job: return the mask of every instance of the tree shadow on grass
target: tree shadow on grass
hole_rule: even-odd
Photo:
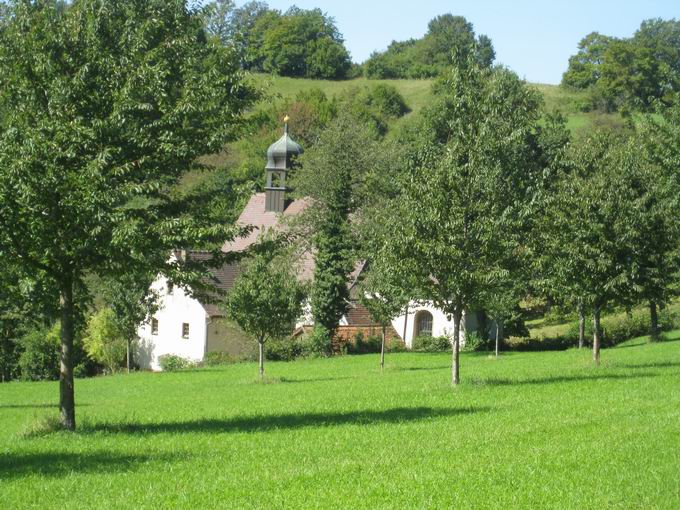
[[[396,371],[431,371],[448,369],[449,370],[451,369],[451,365],[442,365],[441,366],[437,366],[415,367],[397,367],[393,369]]]
[[[0,404],[0,410],[5,409],[48,409],[52,408],[56,409],[60,408],[58,404],[49,404],[43,403],[45,404]],[[76,407],[85,407],[90,404],[84,404],[78,403]]]
[[[680,367],[680,362],[664,361],[655,362],[634,364],[616,364],[614,368],[625,369],[636,369],[659,368],[673,368]]]
[[[383,423],[403,423],[427,419],[457,416],[489,411],[486,407],[448,408],[415,407],[417,408],[397,408],[385,410],[371,410],[348,412],[308,413],[297,413],[257,416],[236,417],[227,419],[205,419],[188,421],[168,422],[96,424],[79,429],[84,433],[112,433],[135,434],[177,433],[218,433],[241,432],[258,432],[283,429],[293,429],[307,427],[323,427],[347,425],[373,425]]]
[[[36,475],[47,477],[60,477],[73,473],[107,473],[124,472],[136,469],[139,465],[151,462],[169,462],[179,458],[173,455],[150,456],[146,455],[122,455],[104,451],[87,453],[55,452],[27,453],[5,453],[0,456],[0,480],[5,480]]]
[[[655,377],[659,375],[654,373],[620,374],[605,373],[601,374],[561,376],[552,376],[540,378],[517,380],[498,378],[479,379],[473,381],[473,384],[495,386],[508,386],[539,385],[554,384],[576,382],[606,380],[622,380]]]
[[[307,378],[297,378],[281,377],[280,380],[281,383],[296,383],[327,382],[334,381],[352,379],[348,376],[341,376],[339,377],[329,377]]]

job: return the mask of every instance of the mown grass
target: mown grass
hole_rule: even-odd
[[[483,354],[462,354],[462,385],[454,391],[450,388],[448,354],[389,354],[384,375],[379,374],[377,355],[267,364],[271,384],[258,384],[254,363],[177,373],[124,375],[77,381],[79,432],[36,434],[34,424],[57,412],[52,406],[57,392],[57,383],[10,383],[0,387],[0,508],[61,508],[66,500],[72,508],[537,508],[677,508],[680,497],[680,455],[680,334],[677,330],[666,342],[648,345],[643,337],[603,352],[603,367],[594,368],[587,351],[503,354],[498,361]]]

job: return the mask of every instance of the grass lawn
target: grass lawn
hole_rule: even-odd
[[[479,354],[462,355],[462,385],[454,391],[449,385],[449,358],[448,354],[388,354],[385,374],[379,374],[377,355],[267,364],[270,384],[256,383],[256,365],[245,364],[179,373],[122,375],[77,381],[79,433],[58,432],[35,438],[21,434],[46,415],[55,415],[56,383],[11,383],[0,386],[0,508],[60,508],[67,499],[71,508],[500,508],[679,508],[680,500],[680,330],[661,343],[648,345],[640,338],[603,352],[603,367],[594,368],[588,351],[505,354],[498,360]]]

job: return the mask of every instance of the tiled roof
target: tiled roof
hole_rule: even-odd
[[[222,248],[222,252],[242,252],[254,244],[262,233],[272,228],[281,228],[281,220],[292,217],[302,212],[308,206],[308,202],[302,199],[291,201],[282,214],[265,211],[265,193],[257,193],[252,196],[240,216],[237,223],[243,226],[250,226],[254,227],[248,236],[226,242]],[[210,270],[213,276],[212,283],[220,290],[227,292],[231,289],[239,273],[239,262],[225,264],[222,268]],[[301,281],[310,281],[313,277],[315,265],[313,254],[307,249],[300,256],[300,270],[299,277]],[[357,305],[356,311],[352,316],[352,311],[348,312],[348,321],[352,324],[349,315],[356,318],[362,325],[371,324],[370,316],[363,306]],[[350,276],[349,286],[353,291],[364,264],[358,263]],[[215,304],[200,302],[210,316],[219,316],[224,315]],[[211,254],[207,252],[187,252],[187,256],[196,260],[208,260]],[[364,318],[368,316],[368,323]]]
[[[232,288],[234,283],[240,272],[240,268],[238,262],[230,262],[219,268],[214,268],[210,269],[210,278],[205,282],[213,285],[222,292],[227,292]],[[199,301],[210,317],[223,316],[224,314],[217,305],[204,299],[199,299]],[[206,261],[210,260],[212,256],[210,252],[196,251],[187,251],[184,255],[188,260],[201,261]],[[220,300],[219,295],[215,300]]]
[[[281,219],[291,217],[296,215],[303,211],[309,204],[303,199],[293,200],[286,208],[282,214],[265,210],[265,193],[257,193],[252,196],[239,217],[237,223],[242,226],[250,226],[255,227],[248,236],[226,242],[222,248],[222,252],[239,252],[246,249],[256,242],[260,234],[271,228],[279,226]]]
[[[347,326],[372,326],[376,324],[372,319],[369,311],[362,304],[357,302],[353,302],[349,308],[346,314]]]

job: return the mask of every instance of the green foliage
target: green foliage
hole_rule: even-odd
[[[590,90],[592,106],[606,110],[650,110],[658,100],[669,105],[673,100],[674,94],[680,90],[680,21],[672,20],[651,19],[643,21],[633,38],[617,39],[594,32],[585,37],[579,44],[579,52],[570,58],[569,67],[563,77],[562,84],[569,87]]]
[[[604,55],[608,46],[615,39],[607,36],[594,32],[589,34],[580,41],[578,45],[578,51],[576,55],[570,57],[568,70],[564,73],[561,84],[578,89],[584,89],[596,84],[602,74],[600,68],[603,62]]]
[[[333,336],[322,324],[315,324],[311,331],[304,337],[304,342],[307,347],[307,351],[310,355],[323,357],[327,357],[333,355]]]
[[[60,342],[59,324],[58,324],[50,328],[46,328],[34,329],[23,336],[19,341],[21,349],[21,353],[19,357],[18,364],[22,380],[29,380],[33,381],[44,380],[55,380],[59,378]]]
[[[104,366],[107,371],[111,372],[115,372],[123,367],[125,362],[127,347],[127,340],[122,330],[113,310],[109,308],[104,308],[90,315],[85,331],[83,339],[83,345],[86,352],[90,358]]]
[[[294,178],[293,185],[298,196],[314,199],[306,214],[306,223],[310,225],[313,232],[313,243],[315,250],[315,272],[311,295],[312,315],[316,324],[324,328],[328,335],[332,337],[342,316],[346,311],[349,298],[348,279],[356,259],[355,247],[350,224],[350,215],[361,207],[372,194],[372,187],[378,180],[371,177],[386,169],[386,157],[370,130],[350,114],[343,112],[322,133],[318,143],[301,157],[302,167]]]
[[[439,83],[437,101],[424,112],[423,119],[408,141],[409,170],[399,181],[401,193],[384,208],[390,213],[378,220],[384,223],[380,230],[391,233],[380,250],[389,271],[407,292],[429,302],[454,318],[454,339],[464,310],[478,306],[508,272],[525,237],[528,207],[541,184],[546,158],[539,149],[537,123],[540,113],[540,98],[515,75],[504,69],[483,69],[470,58],[466,64],[456,66]]]
[[[638,310],[632,313],[622,316],[605,317],[602,321],[602,342],[604,347],[613,347],[634,338],[648,335],[650,331],[650,318],[646,310]],[[505,348],[518,351],[535,351],[564,350],[572,348],[578,344],[579,328],[579,321],[570,321],[564,334],[551,334],[534,337],[522,336],[511,336],[505,343]],[[659,313],[659,326],[661,331],[667,332],[680,329],[680,312],[665,309]],[[592,322],[588,321],[586,325],[586,345],[592,345],[593,331]]]
[[[202,366],[206,366],[208,367],[228,365],[236,363],[236,359],[228,353],[224,352],[210,352],[206,353],[202,362]]]
[[[0,246],[6,256],[18,261],[23,272],[37,280],[42,274],[61,297],[62,339],[68,353],[79,324],[75,321],[78,309],[84,310],[87,296],[83,282],[86,274],[117,275],[124,273],[165,273],[178,283],[201,287],[208,270],[205,263],[187,267],[168,260],[168,252],[179,247],[213,248],[238,234],[238,228],[188,213],[188,200],[172,193],[186,172],[195,165],[200,155],[217,152],[239,132],[241,113],[250,106],[256,94],[244,82],[235,53],[205,36],[202,18],[183,1],[81,0],[62,10],[56,1],[13,3],[11,19],[0,33],[0,156]],[[63,421],[70,429],[76,428],[71,383],[62,386]],[[64,380],[72,382],[73,359],[64,359]],[[216,256],[211,262],[219,265],[224,261]]]
[[[195,367],[195,363],[193,361],[174,354],[167,354],[159,356],[158,361],[160,367],[163,372],[172,372],[191,368]]]
[[[642,144],[602,135],[573,146],[567,171],[563,175],[555,193],[548,198],[545,209],[546,219],[537,239],[541,246],[543,270],[553,294],[559,297],[566,304],[574,305],[581,301],[588,313],[597,313],[612,305],[631,307],[641,300],[658,304],[668,302],[678,270],[677,260],[678,230],[673,215],[677,207],[677,188],[662,168],[651,166],[640,148]],[[626,332],[618,338],[627,338]]]
[[[360,354],[379,353],[381,349],[381,337],[377,335],[372,335],[365,338],[363,332],[358,332],[354,337],[347,345],[347,354]]]
[[[234,321],[247,333],[262,343],[270,339],[281,339],[290,335],[297,319],[302,315],[302,301],[305,296],[305,287],[297,280],[297,266],[292,254],[281,249],[277,241],[267,238],[260,242],[250,258],[242,263],[242,269],[229,293],[226,304],[227,316]]]
[[[387,133],[389,122],[403,116],[410,111],[404,99],[394,86],[380,83],[376,85],[359,88],[348,88],[342,97],[346,107],[358,120],[374,129],[377,134],[383,136]]]
[[[451,350],[451,339],[446,336],[419,335],[413,339],[412,350],[419,352],[446,352]]]
[[[493,349],[495,339],[488,336],[486,338],[482,337],[478,332],[466,333],[465,336],[464,351],[488,351]]]
[[[366,77],[384,79],[404,78],[409,79],[428,78],[437,76],[453,63],[453,55],[464,61],[470,56],[481,66],[487,68],[491,66],[495,58],[495,52],[490,38],[482,34],[476,39],[473,27],[464,17],[445,14],[432,19],[428,25],[428,31],[422,39],[397,42],[393,41],[385,52],[374,52],[364,65]]]
[[[209,4],[205,12],[206,26],[210,32],[220,38],[223,44],[237,48],[243,68],[255,71],[275,73],[279,75],[325,79],[341,79],[347,76],[351,63],[349,54],[338,31],[334,20],[319,9],[306,10],[291,6],[285,13],[268,7],[265,2],[250,2],[239,8],[235,8],[232,1],[218,0]]]

